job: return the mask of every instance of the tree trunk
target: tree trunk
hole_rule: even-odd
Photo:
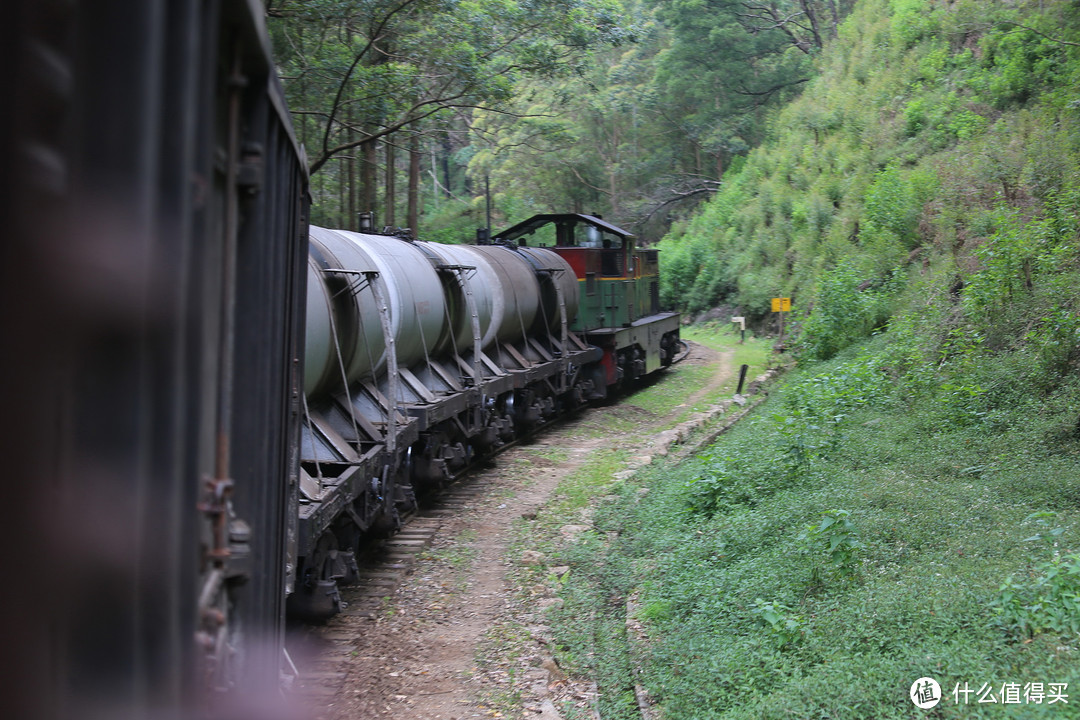
[[[363,158],[362,166],[362,191],[360,212],[371,212],[373,226],[378,225],[375,216],[377,197],[377,141],[371,140],[361,145]]]
[[[346,229],[359,230],[358,205],[360,188],[358,175],[357,156],[358,149],[354,149],[346,155],[346,170],[345,177],[347,200],[346,216],[345,221],[340,227]],[[351,129],[355,127],[355,109],[350,108],[345,116],[350,128],[346,133],[347,140],[351,142],[357,139],[355,130]],[[351,30],[347,30],[348,40],[351,46],[352,35]]]
[[[817,48],[822,49],[824,44],[820,32],[816,9],[811,0],[799,0],[805,14],[808,19],[813,38],[814,44]]]
[[[347,198],[347,211],[346,222],[340,226],[345,229],[358,229],[357,191],[356,178],[356,168],[355,153],[350,153],[346,158],[346,175],[345,179]]]
[[[838,10],[836,0],[829,0],[828,4],[831,12],[832,20],[832,24],[830,30],[830,35],[832,38],[836,38],[838,34],[838,27],[840,23],[840,19]]]
[[[348,156],[341,156],[339,159],[339,165],[344,167],[339,167],[337,187],[338,201],[337,226],[346,228],[348,220],[346,216],[347,208],[347,197],[350,192],[350,186],[341,180],[342,176],[346,174],[346,170],[348,163]]]
[[[418,221],[419,209],[419,192],[422,154],[419,145],[419,136],[414,132],[410,139],[409,154],[408,202],[407,217],[407,223],[415,235],[419,235],[419,225]]]
[[[388,140],[385,144],[385,224],[389,226],[395,225],[396,179],[395,148],[394,143]]]
[[[611,158],[608,164],[609,184],[610,202],[610,210],[614,222],[619,217],[620,209],[617,165],[619,154],[619,149],[620,137],[617,127],[612,134],[612,153]]]
[[[448,133],[443,135],[442,144],[443,155],[441,159],[443,178],[443,192],[447,197],[451,197],[450,164],[449,160],[452,148]]]

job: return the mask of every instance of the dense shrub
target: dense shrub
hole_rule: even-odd
[[[864,338],[887,321],[891,310],[891,301],[902,286],[903,275],[898,271],[883,281],[869,280],[850,263],[845,263],[822,275],[816,288],[814,308],[802,326],[798,341],[800,356],[806,360],[823,360],[831,357],[854,342]]]

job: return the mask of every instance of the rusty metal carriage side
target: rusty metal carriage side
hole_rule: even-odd
[[[0,384],[13,421],[0,446],[18,480],[2,511],[6,546],[23,548],[9,568],[21,579],[4,597],[0,626],[5,646],[23,654],[17,671],[4,674],[0,716],[22,718],[135,717],[191,711],[208,701],[207,687],[237,689],[277,686],[280,652],[258,653],[234,631],[240,625],[280,650],[290,512],[295,513],[296,453],[306,247],[306,174],[274,76],[259,3],[252,0],[84,2],[28,0],[7,8],[0,51],[5,61],[2,154],[4,240],[0,268],[2,353]]]

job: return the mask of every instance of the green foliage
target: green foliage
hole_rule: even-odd
[[[997,597],[992,604],[996,622],[1003,628],[1012,633],[1030,638],[1039,633],[1052,632],[1065,637],[1073,638],[1080,634],[1080,554],[1071,554],[1041,563],[1035,568],[1034,577],[1022,578],[1011,576],[1002,584]]]
[[[857,538],[857,531],[853,522],[849,519],[850,513],[845,510],[836,509],[825,511],[819,523],[806,526],[805,530],[799,535],[799,540],[805,543],[812,553],[824,552],[828,556],[831,566],[841,575],[853,575],[858,565],[857,551],[864,546]]]
[[[996,232],[975,251],[982,267],[970,278],[964,293],[964,302],[969,312],[976,315],[993,312],[1031,286],[1035,262],[1040,254],[1041,237],[1024,221],[1018,211],[1007,207],[1000,209],[995,220]]]
[[[879,173],[867,189],[864,201],[864,216],[868,231],[889,231],[908,245],[916,241],[916,226],[924,204],[934,192],[934,180],[927,172],[903,174],[897,165],[891,165]]]
[[[1024,339],[1035,355],[1035,365],[1031,377],[1040,388],[1051,387],[1062,377],[1074,369],[1080,354],[1080,316],[1073,310],[1057,307],[1043,317],[1037,319],[1035,327],[1026,335]]]
[[[704,209],[663,242],[680,278],[664,294],[685,309],[726,302],[760,323],[767,319],[769,297],[787,295],[796,297],[795,329],[801,324],[800,351],[803,360],[825,359],[884,325],[906,298],[901,292],[908,281],[931,266],[953,263],[963,284],[964,312],[976,326],[1001,313],[1019,318],[1018,299],[1038,308],[1044,318],[1075,306],[1050,300],[1077,268],[1076,186],[1080,177],[1080,118],[1075,111],[1080,52],[1069,39],[1079,21],[1066,2],[988,5],[964,0],[948,4],[920,0],[866,1],[858,5],[836,40],[818,59],[817,73],[801,96],[775,115],[764,141]],[[1004,334],[987,337],[995,348],[1005,341]],[[1072,363],[1068,350],[1059,356],[1059,365]],[[1023,338],[1032,328],[1010,327]],[[1071,348],[1067,329],[1058,340]]]
[[[694,288],[709,288],[692,301],[734,304],[752,318],[764,319],[771,295],[795,296],[801,365],[764,408],[697,457],[642,473],[594,515],[596,527],[610,539],[607,589],[571,611],[576,618],[631,589],[639,595],[648,642],[637,674],[668,719],[781,717],[906,718],[913,712],[904,692],[913,679],[929,673],[947,687],[977,678],[1054,678],[1077,683],[1077,635],[1080,631],[1080,558],[1074,552],[1080,464],[1080,112],[1080,51],[1073,45],[1080,22],[1072,2],[1005,3],[863,0],[815,61],[817,74],[798,99],[772,116],[765,138],[697,216],[680,221],[661,246],[674,277],[665,297],[685,306]]]
[[[838,416],[822,417],[796,408],[787,413],[772,415],[771,420],[777,437],[778,465],[784,472],[785,476],[794,479],[807,475],[817,460],[823,457],[835,446],[837,438],[834,426],[842,418]]]
[[[828,359],[854,342],[864,338],[887,321],[891,310],[890,303],[903,284],[903,276],[897,271],[883,281],[869,280],[851,263],[845,263],[821,275],[816,289],[814,308],[802,326],[798,341],[800,356],[807,360]]]
[[[1064,534],[1066,528],[1059,526],[1050,527],[1058,518],[1058,513],[1050,511],[1043,511],[1041,512],[1033,513],[1024,519],[1025,525],[1029,522],[1033,522],[1039,527],[1039,531],[1033,536],[1025,538],[1024,542],[1042,542],[1049,545],[1051,549],[1056,552],[1057,545],[1060,537]]]
[[[776,648],[781,650],[801,641],[805,632],[805,623],[802,617],[790,607],[781,603],[767,602],[756,598],[751,608],[751,613],[758,625],[766,629],[772,638]]]
[[[457,3],[444,0],[315,0],[303,3],[275,0],[267,3],[268,27],[300,142],[305,146],[313,176],[314,216],[319,222],[355,227],[354,212],[381,209],[404,203],[384,190],[386,175],[404,190],[410,172],[414,181],[421,179],[407,161],[407,148],[431,156],[430,174],[442,187],[426,182],[419,189],[435,213],[426,220],[443,229],[456,215],[438,215],[439,201],[452,198],[468,207],[491,163],[471,183],[462,170],[468,158],[476,154],[482,125],[473,125],[470,114],[485,112],[512,114],[518,110],[519,96],[530,83],[555,83],[596,66],[592,53],[627,42],[633,33],[619,0],[466,0]],[[392,163],[383,164],[384,143],[401,149]],[[536,202],[531,196],[516,194],[511,201]]]
[[[987,391],[978,385],[945,382],[940,387],[938,395],[938,408],[943,422],[962,426],[977,423],[987,415],[983,400]]]
[[[1074,190],[1060,194],[1053,191],[1048,199],[1046,216],[1029,220],[1017,209],[999,205],[993,217],[994,233],[974,251],[980,267],[968,279],[963,298],[964,307],[974,318],[985,318],[1033,291],[1041,278],[1050,278],[1070,269],[1077,252],[1076,242],[1078,229],[1076,214],[1071,205],[1067,211],[1062,204],[1062,197],[1076,198]],[[1059,307],[1056,311],[1057,324],[1047,318],[1046,326],[1068,325],[1067,316]]]
[[[751,464],[745,459],[737,454],[726,453],[701,455],[704,466],[700,473],[690,478],[686,485],[687,495],[687,505],[690,511],[710,516],[721,510],[726,510],[738,505],[753,503],[758,486],[755,482],[756,478],[749,475]]]
[[[920,40],[932,34],[939,27],[939,22],[936,16],[936,8],[932,6],[928,8],[927,0],[892,0],[891,5],[893,15],[892,22],[892,32],[900,40],[904,47],[910,47]]]
[[[1064,60],[1065,48],[1062,44],[1028,30],[1007,25],[1003,30],[989,33],[983,38],[981,45],[984,53],[982,63],[987,72],[977,82],[998,107],[1026,101],[1042,87],[1055,82]]]
[[[794,481],[777,463],[778,427],[767,417],[742,422],[701,457],[644,471],[595,511],[597,537],[608,537],[603,563],[596,544],[573,550],[562,559],[575,564],[563,596],[567,600],[556,643],[607,632],[610,641],[621,636],[620,599],[633,592],[647,639],[621,682],[605,681],[614,708],[628,677],[645,686],[667,719],[776,717],[903,718],[912,716],[905,690],[915,678],[929,673],[948,687],[974,678],[1051,678],[1073,682],[1080,559],[1062,550],[1059,559],[1045,559],[1075,536],[1079,439],[1060,429],[1075,427],[1080,382],[1060,384],[1038,403],[1001,406],[1001,424],[933,425],[924,420],[938,411],[940,386],[985,387],[984,401],[1010,395],[1003,381],[1023,390],[1026,381],[1012,373],[1011,356],[988,353],[985,341],[962,344],[956,333],[948,357],[923,358],[936,330],[899,317],[885,336],[828,364],[801,368],[769,397],[772,415],[836,418],[837,443],[813,459],[809,475]],[[715,482],[716,511],[686,513],[689,488],[722,469],[729,482]],[[574,659],[615,668],[616,648],[606,647],[604,663],[587,655],[600,641],[572,642]],[[905,373],[932,374],[929,388],[911,395]],[[597,583],[586,600],[578,593],[587,582]],[[1014,528],[1034,525],[1026,541]]]
[[[846,418],[850,413],[863,408],[878,407],[887,404],[894,390],[892,380],[886,372],[886,362],[881,354],[861,353],[854,358],[844,362],[825,372],[818,372],[793,384],[785,397],[785,404],[812,416],[829,419],[835,423]]]
[[[784,412],[774,412],[762,426],[762,444],[751,447],[739,445],[720,448],[698,455],[698,469],[684,485],[685,502],[689,512],[709,517],[754,506],[778,492],[796,485],[799,481],[811,476],[817,463],[835,451],[842,439],[840,428],[853,411],[890,404],[894,389],[880,357],[864,353],[827,371],[815,374],[793,384],[785,394]]]

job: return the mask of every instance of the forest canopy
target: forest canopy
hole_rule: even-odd
[[[598,213],[657,239],[673,217],[685,214],[719,187],[726,172],[765,137],[767,113],[795,95],[814,73],[812,59],[835,34],[850,4],[847,0],[789,0],[747,3],[730,0],[366,0],[268,0],[267,13],[279,69],[312,172],[315,222],[355,228],[357,212],[374,211],[378,225],[406,225],[432,239],[467,241],[475,227],[486,225],[489,195],[495,223],[508,222],[537,211],[585,211]]]

